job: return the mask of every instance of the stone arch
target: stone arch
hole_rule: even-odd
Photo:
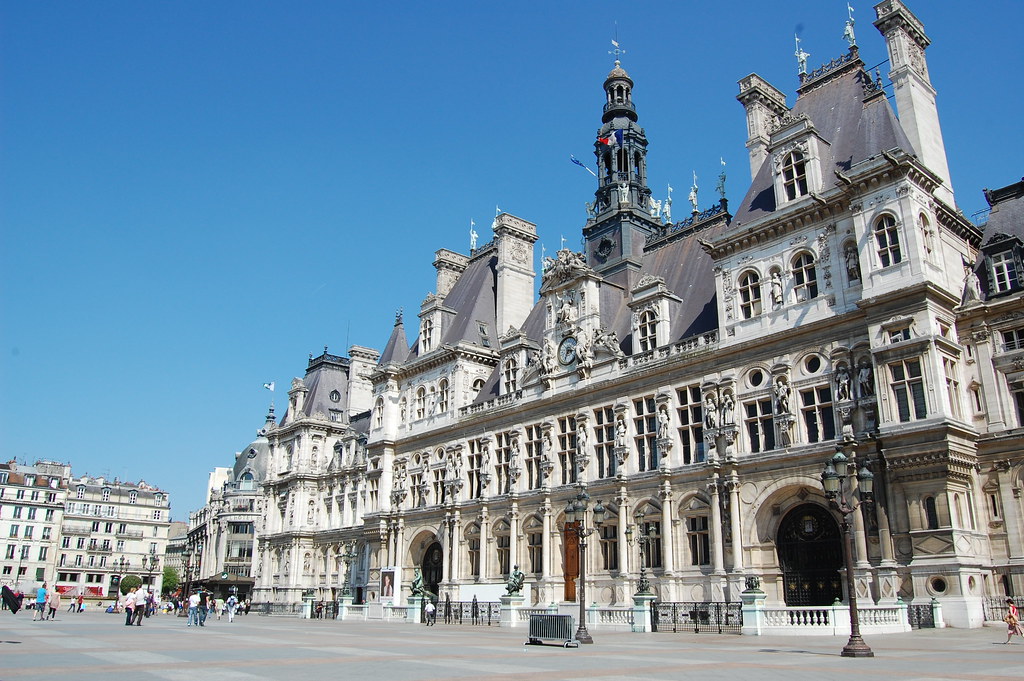
[[[776,550],[783,581],[783,598],[787,606],[806,606],[829,605],[843,596],[840,571],[843,565],[843,554],[841,530],[831,511],[823,505],[811,502],[797,505],[782,517],[776,537]]]

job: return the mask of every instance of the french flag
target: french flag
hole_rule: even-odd
[[[621,147],[623,144],[623,130],[616,130],[606,137],[599,137],[597,141],[608,146],[613,146],[613,145]]]

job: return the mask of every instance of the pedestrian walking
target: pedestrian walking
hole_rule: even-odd
[[[45,608],[48,595],[47,585],[44,581],[41,586],[38,588],[35,601],[35,610],[32,621],[36,621],[38,618],[41,622],[45,617]]]
[[[84,611],[84,594],[79,594],[77,598],[78,612]]]
[[[135,593],[135,609],[133,615],[132,622],[137,626],[142,626],[142,620],[146,611],[148,594],[141,585]]]
[[[428,601],[425,606],[425,617],[427,626],[433,626],[436,622],[436,609],[432,601]]]
[[[200,601],[200,597],[198,593],[192,593],[188,599],[188,622],[187,626],[199,625],[199,616],[198,612]]]
[[[238,603],[237,599],[233,594],[226,600],[226,607],[228,618],[229,623],[234,621],[233,620]]]
[[[54,620],[57,611],[60,606],[61,594],[57,589],[53,589],[49,594],[48,605],[49,609],[47,615],[47,619]]]
[[[1008,606],[1008,612],[1004,620],[1008,626],[1007,635],[1007,639],[1003,644],[1010,644],[1013,635],[1024,636],[1024,628],[1021,627],[1019,611],[1012,598],[1007,598],[1006,602]]]
[[[136,607],[136,591],[128,591],[128,593],[123,596],[123,605],[126,615],[125,626],[131,626],[133,618],[134,611]]]

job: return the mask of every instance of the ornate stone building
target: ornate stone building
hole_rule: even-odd
[[[801,70],[795,101],[754,73],[740,80],[739,100],[747,113],[751,182],[738,203],[726,201],[724,173],[715,200],[702,209],[694,186],[687,212],[653,198],[647,178],[648,141],[632,96],[634,82],[617,60],[607,79],[594,154],[600,171],[580,254],[565,249],[543,263],[538,299],[534,295],[536,226],[506,213],[494,219],[494,240],[465,256],[443,249],[436,252],[437,288],[420,306],[417,338],[408,345],[401,315],[382,355],[355,348],[350,359],[322,355],[292,387],[287,415],[268,432],[270,462],[263,497],[255,600],[295,602],[306,588],[329,600],[350,576],[359,599],[372,603],[403,602],[416,568],[431,593],[493,600],[515,564],[526,572],[530,603],[575,601],[580,556],[574,533],[564,531],[563,508],[582,488],[609,513],[585,555],[589,598],[600,604],[628,605],[644,562],[658,598],[667,601],[736,600],[747,576],[759,576],[771,604],[830,604],[841,593],[841,529],[822,492],[822,465],[839,450],[875,475],[875,502],[854,512],[855,579],[860,597],[886,603],[939,599],[950,624],[979,626],[984,596],[1024,591],[1020,447],[1024,390],[1020,372],[1020,210],[995,191],[992,218],[1001,233],[986,239],[955,207],[925,52],[930,41],[916,17],[898,0],[878,3],[876,24],[888,49],[896,112],[887,99],[879,74],[868,73],[850,30],[848,51],[817,70]],[[987,283],[965,291],[964,264],[977,261]]]
[[[28,593],[45,581],[52,585],[58,576],[54,570],[71,470],[69,465],[50,461],[37,461],[34,465],[19,464],[14,460],[0,464],[0,534],[5,540],[3,561],[0,565],[0,585],[8,586],[13,590]]]

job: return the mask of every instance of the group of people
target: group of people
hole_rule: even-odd
[[[237,613],[248,614],[251,605],[250,601],[240,602],[236,596],[232,595],[225,599],[215,598],[211,592],[205,591],[198,591],[191,594],[187,600],[188,614],[188,621],[187,626],[197,626],[204,627],[208,618],[214,614],[219,621],[225,614],[231,623]]]
[[[126,614],[125,626],[141,626],[143,617],[148,617],[156,612],[157,604],[157,598],[154,592],[140,585],[136,591],[130,590],[122,596],[119,606]]]

